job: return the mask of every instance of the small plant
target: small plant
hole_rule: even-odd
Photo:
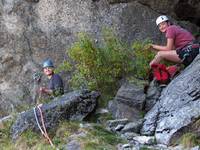
[[[200,140],[199,140],[197,135],[193,133],[188,133],[184,134],[181,138],[180,142],[184,147],[189,148],[196,146],[200,144]]]
[[[72,65],[66,60],[65,60],[60,64],[59,65],[55,70],[55,73],[59,73],[59,72],[64,70],[65,71],[71,71],[72,69]]]
[[[84,143],[84,149],[89,150],[94,150],[92,149],[101,150],[103,149],[108,150],[113,150],[117,148],[115,146],[119,143],[123,143],[124,141],[115,134],[112,133],[106,130],[101,126],[97,125],[96,124],[93,128],[95,129],[89,129],[88,131],[88,135],[86,137],[82,138],[81,139],[82,143]]]
[[[10,150],[14,149],[14,146],[10,140],[10,128],[12,124],[13,120],[12,120],[5,122],[1,122],[0,125],[0,145],[1,149],[5,150],[4,149]]]
[[[55,148],[51,147],[51,146],[48,142],[43,136],[42,138],[42,135],[37,133],[30,130],[28,130],[22,134],[17,140],[15,144],[15,148],[22,149],[20,150],[33,149],[40,149],[51,150],[55,150]]]
[[[137,78],[146,79],[148,74],[148,70],[150,69],[149,65],[150,61],[154,58],[155,54],[150,50],[150,44],[153,43],[149,40],[146,40],[142,42],[140,41],[136,41],[132,44],[133,54],[135,59],[134,60],[134,71],[135,75]]]

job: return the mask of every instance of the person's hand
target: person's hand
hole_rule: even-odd
[[[39,91],[42,93],[46,93],[46,88],[44,87],[40,87]]]
[[[154,46],[153,48],[154,44],[148,44],[144,46],[144,49],[147,50],[155,51]]]
[[[40,90],[40,93],[52,94],[54,92],[52,90],[45,87],[40,87],[39,92]]]
[[[144,46],[144,50],[150,50],[152,48],[151,44],[148,44]]]
[[[154,44],[150,44],[150,49],[154,49]]]
[[[155,44],[150,44],[150,50],[151,50],[155,51],[155,47],[154,49]]]

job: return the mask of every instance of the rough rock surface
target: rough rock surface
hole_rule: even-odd
[[[200,55],[198,55],[191,65],[190,65],[184,70],[174,79],[170,83],[162,92],[160,97],[158,101],[152,109],[146,114],[145,119],[141,133],[147,135],[151,135],[155,134],[157,142],[168,145],[171,143],[171,140],[178,137],[188,130],[195,121],[199,119],[200,115],[200,78],[199,73],[200,75]]]
[[[120,3],[120,2],[124,3],[129,2],[136,1],[153,9],[161,14],[167,14],[179,20],[188,20],[200,26],[200,1],[198,0],[172,0],[174,1],[168,0],[108,0],[108,2],[112,4],[116,3]]]
[[[121,86],[116,95],[113,101],[110,101],[109,104],[108,108],[111,113],[112,113],[113,117],[117,119],[121,119],[126,118],[132,121],[135,121],[141,118],[141,111],[143,110],[145,99],[145,95],[143,89],[133,84],[129,83],[125,83],[125,84]]]
[[[163,37],[157,30],[155,23],[155,18],[159,15],[147,7],[136,2],[122,3],[111,5],[105,0],[94,1],[90,0],[85,1],[79,0],[42,0],[37,2],[37,3],[32,0],[4,0],[0,2],[0,64],[0,105],[1,111],[7,114],[17,107],[33,102],[32,95],[34,87],[34,82],[32,79],[32,74],[36,71],[40,71],[42,61],[47,57],[51,57],[54,61],[56,66],[67,58],[65,54],[66,51],[76,39],[77,32],[87,32],[93,35],[95,39],[101,40],[101,29],[105,26],[112,27],[121,36],[124,41],[132,42],[133,40],[150,38],[154,41],[162,41]],[[65,86],[66,90],[69,89],[67,82],[69,78],[70,74],[62,73],[61,75],[66,82]],[[45,78],[42,78],[42,84],[45,84]]]
[[[48,104],[43,104],[42,107],[41,107],[46,128],[48,129],[52,129],[62,120],[78,120],[80,121],[84,119],[87,115],[93,111],[96,106],[97,102],[97,98],[101,95],[97,92],[90,92],[86,90],[82,90],[84,91],[74,91],[57,98],[50,103]],[[12,126],[11,131],[12,135],[12,139],[16,139],[21,133],[28,129],[32,129],[36,131],[40,131],[36,122],[36,120],[33,109],[32,109],[20,114]],[[38,117],[39,122],[42,126],[41,121],[40,114],[38,109],[36,109],[36,113]]]
[[[146,112],[148,111],[155,105],[159,98],[161,93],[162,89],[159,85],[154,79],[153,81],[149,83],[148,90],[147,88],[146,95],[144,109]]]

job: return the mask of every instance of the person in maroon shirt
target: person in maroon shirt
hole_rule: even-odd
[[[165,36],[167,40],[166,43],[166,45],[163,45],[151,44],[151,48],[157,52],[155,57],[154,58],[150,63],[150,67],[151,66],[154,64],[158,64],[162,59],[177,63],[182,63],[186,66],[189,65],[198,54],[199,52],[199,43],[195,41],[195,39],[193,35],[188,31],[180,27],[181,26],[173,25],[171,24],[167,16],[163,15],[161,15],[156,19],[156,23],[159,29],[162,33],[165,33]]]

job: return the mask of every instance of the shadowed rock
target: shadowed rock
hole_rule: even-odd
[[[115,119],[120,119],[127,118],[128,120],[135,121],[139,120],[141,117],[141,115],[143,108],[145,100],[145,95],[143,91],[143,88],[141,88],[133,84],[126,82],[128,83],[123,84],[118,91],[116,96],[115,96],[114,100],[109,102],[108,108],[109,110],[112,114]]]
[[[97,98],[101,95],[97,92],[90,92],[86,90],[82,91],[76,91],[68,93],[62,96],[55,99],[51,103],[47,104],[43,104],[41,107],[43,113],[45,125],[48,132],[48,129],[52,129],[56,127],[61,120],[78,120],[80,121],[84,119],[88,114],[94,110],[97,103]],[[16,120],[11,129],[12,139],[14,140],[23,132],[28,129],[31,129],[37,132],[39,131],[40,132],[36,122],[36,120],[33,109],[29,109],[31,110],[26,111],[23,113],[19,114],[19,115]],[[38,109],[36,109],[37,116],[40,123],[41,124],[40,114]]]
[[[192,64],[186,68],[183,72],[170,82],[170,83],[162,92],[160,97],[158,101],[150,111],[146,114],[145,119],[141,133],[147,135],[156,135],[156,142],[168,145],[172,143],[174,138],[175,140],[187,131],[182,129],[190,128],[191,125],[200,118],[200,80],[200,56],[199,54]]]

